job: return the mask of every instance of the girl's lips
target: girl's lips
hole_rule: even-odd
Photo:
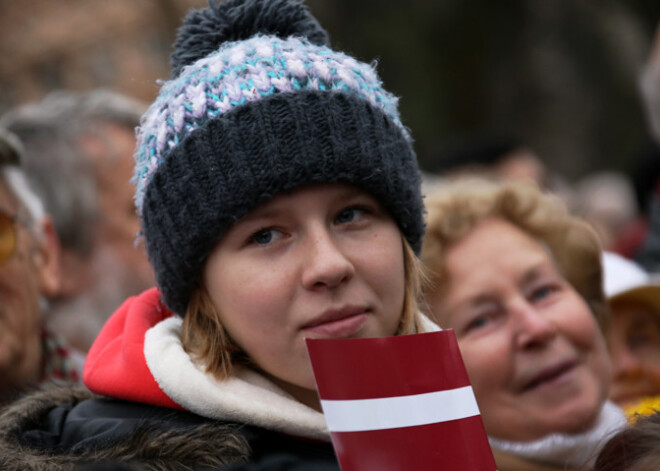
[[[364,309],[357,309],[352,308],[336,311],[328,312],[311,322],[302,327],[302,331],[306,334],[322,338],[346,338],[355,335],[362,327],[368,318],[368,311]]]

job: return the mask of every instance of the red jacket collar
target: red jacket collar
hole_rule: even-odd
[[[83,381],[90,390],[99,394],[117,398],[180,409],[183,409],[166,395],[160,388],[150,372],[144,356],[144,340],[146,332],[153,326],[165,319],[170,317],[174,314],[162,303],[160,294],[156,288],[152,288],[137,296],[128,298],[108,320],[97,337],[88,353],[83,372]]]

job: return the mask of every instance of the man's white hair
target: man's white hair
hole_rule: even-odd
[[[24,214],[27,218],[28,227],[35,236],[42,237],[42,227],[41,223],[45,216],[44,206],[41,200],[31,188],[28,183],[24,173],[19,167],[12,165],[2,166],[1,173],[2,177],[12,193],[16,198],[19,204],[19,214]]]

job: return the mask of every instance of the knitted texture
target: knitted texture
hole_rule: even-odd
[[[337,91],[356,95],[384,111],[407,134],[400,121],[396,97],[384,90],[373,67],[323,46],[315,46],[305,39],[293,37],[285,40],[272,36],[257,36],[249,40],[227,43],[218,51],[183,69],[178,77],[164,84],[157,99],[144,116],[138,135],[138,146],[134,180],[137,186],[136,203],[140,216],[145,189],[154,173],[170,152],[186,136],[209,120],[243,104],[276,94],[306,90]]]
[[[65,344],[63,340],[44,326],[42,330],[43,367],[42,382],[57,380],[64,380],[76,382],[80,382],[80,376],[76,366],[75,362],[72,358],[70,349]]]
[[[384,89],[373,67],[323,45],[325,33],[299,3],[289,0],[277,0],[279,19],[264,20],[270,0],[234,0],[189,16],[184,37],[177,40],[178,47],[194,49],[174,52],[175,78],[164,83],[159,95],[142,119],[138,134],[134,180],[136,184],[136,204],[147,249],[165,304],[180,316],[184,314],[191,294],[198,287],[205,260],[226,231],[251,209],[277,195],[311,183],[343,182],[355,185],[375,196],[391,215],[414,250],[419,253],[424,228],[419,171],[408,131],[401,123],[395,97]],[[248,38],[221,43],[217,49],[200,58],[218,38],[213,33],[214,23],[221,30],[219,38]],[[286,24],[287,19],[297,23],[299,30]],[[261,25],[268,34],[251,31]],[[314,35],[313,42],[299,35]],[[282,30],[295,35],[283,38]],[[238,25],[249,25],[243,33]]]
[[[315,45],[327,45],[329,41],[328,35],[303,4],[285,0],[228,0],[219,6],[210,1],[210,8],[189,11],[178,33],[171,60],[173,78],[179,75],[183,66],[191,64],[216,51],[222,43],[248,39],[258,33],[272,35],[285,39],[291,36],[304,37]]]

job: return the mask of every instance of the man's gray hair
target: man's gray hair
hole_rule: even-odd
[[[91,250],[93,228],[98,216],[97,190],[93,164],[85,154],[80,144],[81,138],[87,135],[96,135],[93,127],[99,123],[110,123],[133,130],[138,126],[142,114],[147,108],[141,102],[108,90],[96,90],[89,92],[56,91],[49,94],[40,102],[24,105],[9,111],[0,120],[0,124],[18,136],[25,148],[23,166],[28,179],[44,202],[47,211],[52,217],[63,247],[84,256]],[[103,134],[97,136],[103,139]]]
[[[17,216],[21,218],[31,232],[36,236],[41,237],[42,233],[42,221],[45,216],[44,207],[41,200],[30,186],[22,169],[20,166],[23,159],[24,150],[20,140],[12,133],[5,129],[0,127],[0,177],[6,184],[9,190],[16,199],[18,206],[18,214],[13,216]]]
[[[1,175],[10,190],[17,200],[19,207],[19,214],[27,224],[28,228],[33,235],[39,238],[43,236],[43,229],[42,222],[45,216],[44,206],[41,200],[30,186],[22,169],[13,165],[1,166]]]

